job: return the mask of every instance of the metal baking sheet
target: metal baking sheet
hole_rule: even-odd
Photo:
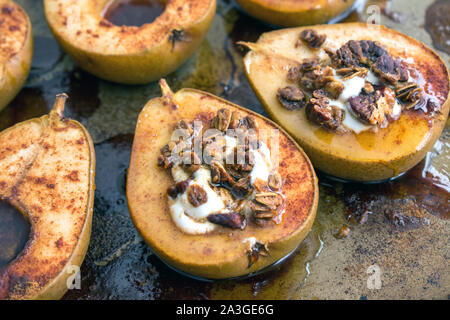
[[[415,299],[449,299],[449,252],[450,130],[449,123],[427,159],[401,178],[393,182],[374,185],[345,184],[332,181],[320,175],[320,199],[318,215],[311,232],[293,256],[274,271],[245,280],[204,283],[187,278],[171,270],[155,257],[137,233],[129,217],[125,193],[125,179],[137,116],[146,101],[161,94],[156,83],[143,86],[124,86],[100,80],[78,68],[71,58],[62,52],[49,30],[44,17],[42,1],[18,0],[31,17],[35,41],[35,53],[31,73],[26,85],[10,106],[0,113],[0,131],[20,121],[48,113],[57,93],[65,92],[71,97],[67,115],[82,122],[89,129],[95,144],[97,160],[96,190],[92,237],[87,255],[81,269],[81,289],[70,290],[63,299]],[[207,91],[267,116],[245,78],[242,64],[243,50],[235,43],[240,40],[256,41],[259,35],[274,28],[245,15],[231,0],[218,1],[217,14],[206,39],[192,58],[176,72],[166,78],[175,91],[185,86]],[[392,1],[368,1],[348,17],[346,21],[366,21],[374,9],[379,9],[382,24],[406,33],[435,48],[446,64],[450,65],[449,46],[450,17],[448,1],[438,1],[434,5],[443,5],[439,10],[431,11],[432,0],[396,0]],[[350,237],[338,240],[335,235],[343,224],[351,228]],[[379,275],[380,283],[372,281],[375,272]],[[393,210],[399,214],[393,219],[388,213]]]

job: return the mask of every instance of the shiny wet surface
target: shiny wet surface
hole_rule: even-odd
[[[446,0],[440,0],[435,2],[427,9],[426,13],[425,28],[432,38],[434,46],[450,55],[450,2]]]
[[[0,201],[0,270],[5,267],[18,256],[25,246],[30,237],[30,224],[16,208],[4,201]]]
[[[111,2],[105,9],[103,15],[104,18],[115,25],[120,26],[124,25],[129,26],[141,26],[144,24],[152,22],[165,11],[165,6],[162,1],[152,0],[116,0]]]
[[[0,113],[0,131],[15,123],[47,113],[51,109],[56,93],[65,92],[71,97],[66,115],[82,122],[89,130],[94,140],[97,158],[96,187],[92,237],[87,256],[81,268],[82,290],[71,290],[66,294],[65,299],[276,299],[324,299],[341,298],[364,299],[393,298],[447,298],[450,281],[448,274],[450,130],[449,125],[427,158],[407,174],[395,181],[375,185],[343,184],[320,176],[320,198],[318,215],[310,233],[294,255],[273,271],[246,280],[205,283],[186,278],[171,270],[155,257],[136,232],[129,217],[125,193],[126,174],[137,116],[148,99],[161,95],[156,83],[143,86],[124,86],[100,80],[79,69],[71,59],[60,50],[46,26],[41,1],[21,0],[19,2],[31,16],[35,38],[35,54],[32,69],[27,84],[11,105]],[[270,26],[249,17],[238,10],[231,1],[218,1],[218,11],[209,34],[194,57],[167,79],[173,90],[190,87],[208,91],[267,116],[245,77],[242,64],[243,50],[235,42],[240,40],[255,41],[261,33],[271,30]],[[433,1],[396,0],[392,1],[368,1],[380,6],[382,23],[423,40],[431,47],[432,41],[424,27],[426,10]],[[382,289],[374,290],[367,288],[368,269],[375,264],[382,270]],[[348,226],[351,232],[347,238],[336,239],[335,235],[342,226]],[[368,13],[363,8],[347,19],[365,21]],[[392,18],[393,11],[404,17],[401,23]],[[438,51],[448,66],[450,60],[444,51]]]

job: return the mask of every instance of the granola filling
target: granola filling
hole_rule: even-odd
[[[312,122],[323,127],[327,130],[340,133],[352,131],[356,133],[367,130],[387,127],[391,121],[398,120],[403,110],[420,110],[427,111],[427,103],[422,89],[411,77],[407,67],[401,59],[392,57],[378,42],[363,40],[351,40],[335,51],[325,48],[328,57],[324,59],[306,59],[297,67],[289,69],[287,79],[292,85],[279,89],[277,93],[278,100],[283,107],[289,110],[298,110],[304,108],[307,118]],[[305,45],[315,50],[325,45],[326,35],[319,35],[316,31],[307,29],[301,32],[296,46]]]
[[[271,222],[278,223],[284,211],[284,196],[282,192],[282,179],[272,163],[270,150],[264,142],[258,139],[258,130],[256,120],[251,116],[241,117],[239,113],[222,108],[205,126],[201,121],[188,122],[183,120],[177,124],[171,141],[161,149],[161,154],[158,159],[158,165],[170,171],[175,183],[167,191],[171,216],[175,224],[184,232],[190,234],[205,234],[222,227],[233,229],[244,229],[250,222],[262,227]]]

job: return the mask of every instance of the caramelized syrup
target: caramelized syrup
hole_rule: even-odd
[[[1,269],[10,263],[23,249],[29,237],[30,231],[30,224],[18,210],[6,202],[0,201],[0,269]]]
[[[438,0],[428,7],[425,18],[425,29],[430,35],[433,41],[433,45],[438,49],[450,54],[450,29],[449,25],[450,9],[450,2],[447,0]]]
[[[365,219],[364,215],[374,213],[385,214],[393,208],[400,209],[405,208],[419,219],[413,220],[420,223],[425,222],[423,218],[423,214],[419,212],[422,209],[442,219],[450,219],[450,214],[448,207],[450,200],[450,182],[443,176],[438,176],[430,163],[429,156],[405,174],[396,180],[377,184],[359,184],[355,183],[345,184],[341,197],[348,210],[348,219],[362,224],[361,220]]]
[[[103,15],[105,19],[116,25],[120,26],[124,25],[129,26],[141,26],[147,23],[151,23],[165,11],[165,5],[162,1],[152,0],[114,0],[105,9]]]

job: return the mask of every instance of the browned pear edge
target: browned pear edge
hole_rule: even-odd
[[[0,63],[0,92],[1,90],[1,86],[6,85],[8,80],[6,75],[8,72],[15,77],[17,77],[15,83],[11,84],[11,88],[4,93],[2,97],[0,97],[0,110],[4,109],[14,98],[22,88],[30,72],[34,47],[34,43],[32,25],[29,16],[21,6],[16,3],[11,1],[16,6],[22,11],[26,19],[27,31],[26,38],[21,48],[16,54],[14,58],[16,62],[11,59],[3,59]],[[18,60],[22,63],[17,63]]]
[[[142,51],[125,54],[116,53],[114,54],[107,54],[81,48],[61,34],[58,30],[58,26],[50,17],[47,8],[49,0],[44,0],[44,6],[46,19],[53,34],[61,46],[77,63],[82,68],[100,78],[119,83],[126,84],[145,84],[157,80],[161,77],[173,72],[183,64],[187,59],[193,55],[206,36],[210,28],[215,15],[217,4],[217,0],[210,0],[210,6],[203,16],[189,26],[179,26],[183,29],[191,30],[192,34],[196,35],[195,41],[185,41],[183,46],[172,49],[172,43],[165,41],[155,43],[150,47]],[[141,62],[153,59],[164,61],[165,71],[140,72],[142,68],[135,69],[136,62]],[[127,70],[124,64],[133,65],[132,72],[127,74],[122,70]],[[170,50],[172,54],[169,57],[167,54]]]
[[[95,176],[95,162],[96,164],[94,145],[91,137],[88,131],[82,124],[75,120],[69,119],[70,123],[81,129],[89,145],[90,155],[89,153],[90,163],[89,176],[90,185],[89,183],[88,203],[85,222],[80,234],[78,241],[69,259],[59,274],[50,282],[32,296],[23,298],[29,300],[52,300],[61,299],[68,290],[67,279],[75,274],[72,270],[68,269],[72,266],[76,266],[80,267],[83,261],[87,251],[90,239],[92,224],[95,184],[94,180]],[[45,115],[39,118],[30,119],[15,125],[5,130],[5,132],[24,124],[32,122],[39,122],[45,125],[50,121],[61,121],[64,117],[65,102],[69,96],[64,93],[57,95],[53,108],[49,115]]]
[[[69,121],[80,129],[81,129],[89,145],[90,154],[89,155],[90,164],[89,173],[88,200],[86,216],[87,216],[78,241],[73,251],[69,260],[60,273],[55,277],[53,281],[48,284],[43,289],[34,299],[60,299],[67,292],[68,288],[67,281],[70,276],[74,276],[72,270],[67,269],[72,266],[76,266],[80,267],[85,257],[89,245],[92,226],[93,211],[95,187],[95,170],[96,162],[94,145],[91,137],[87,129],[82,124],[75,120],[70,119]],[[56,96],[54,107],[49,116],[59,121],[64,118],[64,113],[65,103],[68,97],[68,95],[64,93]]]
[[[258,269],[248,269],[244,271],[241,270],[232,276],[242,276],[259,270],[272,264],[285,256],[300,245],[310,230],[312,226],[316,216],[318,206],[319,192],[318,180],[311,161],[303,150],[298,144],[286,131],[273,121],[253,111],[240,106],[207,92],[195,89],[185,88],[181,89],[175,94],[170,88],[165,79],[161,79],[159,82],[162,93],[162,98],[167,102],[166,106],[171,107],[177,104],[175,95],[183,92],[191,92],[196,93],[216,99],[227,106],[232,107],[254,116],[261,120],[269,123],[278,129],[288,138],[302,155],[309,167],[313,181],[314,193],[314,197],[313,202],[309,210],[307,217],[300,227],[299,227],[292,233],[279,241],[270,243],[271,252],[270,256],[272,260]],[[176,264],[171,261],[170,257],[165,256],[159,249],[151,246],[155,253],[167,263],[182,270],[182,266]],[[143,234],[134,220],[130,204],[128,201],[128,207],[133,221],[139,233]],[[235,260],[226,262],[222,267],[229,269],[231,265],[235,264]],[[193,275],[203,277],[202,271],[197,269],[195,272],[187,272]],[[211,280],[220,280],[224,277],[207,277]],[[248,260],[246,255],[242,255],[240,259]],[[127,198],[128,196],[128,183],[127,185]],[[290,250],[286,251],[287,246]]]
[[[277,1],[247,0],[237,0],[240,7],[250,15],[261,21],[283,27],[294,27],[324,23],[338,18],[351,12],[357,6],[357,1],[353,0],[332,0],[322,1],[318,0],[300,1],[294,1],[294,4],[289,1]]]

